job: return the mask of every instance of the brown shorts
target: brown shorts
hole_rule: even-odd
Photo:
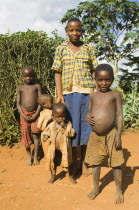
[[[90,135],[89,141],[88,142],[86,154],[85,161],[89,166],[98,165],[104,164],[103,163],[106,157],[110,158],[109,159],[109,166],[114,167],[120,166],[120,165],[124,163],[124,160],[123,153],[122,149],[116,149],[114,146],[114,141],[117,134],[117,130],[114,128],[105,136],[99,136],[95,133],[93,131]]]

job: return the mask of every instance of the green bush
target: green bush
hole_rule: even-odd
[[[139,96],[138,87],[138,83],[134,83],[132,82],[131,88],[132,86],[131,93],[129,93],[123,94],[124,100],[123,108],[124,120],[124,127],[126,128],[133,127],[131,128],[136,128],[138,127],[139,129]]]
[[[33,68],[36,74],[38,82],[41,84],[43,93],[49,93],[54,95],[54,77],[51,68],[53,61],[55,49],[63,40],[63,39],[57,36],[56,32],[52,33],[54,38],[49,38],[45,32],[37,31],[32,31],[28,30],[27,32],[19,32],[12,34],[5,34],[7,35],[0,34],[0,145],[6,144],[10,145],[11,144],[18,141],[20,139],[19,120],[19,115],[17,111],[16,104],[16,91],[17,85],[22,83],[20,72],[21,74],[21,69],[25,66],[29,66]]]

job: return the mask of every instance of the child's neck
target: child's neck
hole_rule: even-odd
[[[80,41],[75,43],[74,43],[70,41],[68,45],[75,54],[80,48],[83,44],[84,43]]]
[[[106,93],[112,91],[110,88],[109,90],[105,91],[106,92],[99,90],[99,92]]]
[[[31,85],[35,85],[32,83],[28,83],[30,84],[24,83],[24,85],[30,86]]]
[[[57,129],[61,129],[62,128],[61,125],[56,122],[56,127]]]
[[[82,46],[83,44],[84,43],[80,41],[76,42],[73,42],[69,41],[69,46],[78,47],[78,48]]]
[[[44,107],[43,108],[44,111],[45,109],[52,110],[50,108]]]
[[[34,85],[36,83],[32,81],[30,84],[29,82],[29,84],[24,82],[24,85],[31,86],[29,85]]]

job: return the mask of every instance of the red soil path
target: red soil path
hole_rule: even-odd
[[[139,132],[134,133],[129,133],[123,134],[123,146],[126,163],[123,167],[123,183],[124,197],[125,203],[120,205],[114,205],[115,191],[115,185],[113,180],[112,171],[110,168],[102,168],[101,175],[100,184],[102,191],[95,200],[89,200],[86,195],[91,191],[93,186],[92,179],[91,175],[87,177],[82,176],[77,179],[78,183],[75,185],[71,184],[67,176],[66,177],[59,179],[53,184],[49,184],[48,181],[51,175],[45,171],[45,160],[46,159],[42,158],[38,166],[25,166],[26,158],[25,149],[17,145],[11,149],[4,147],[0,147],[0,210],[64,210],[93,210],[91,209],[99,210],[103,209],[112,210],[110,209],[117,210],[138,210],[139,208]]]

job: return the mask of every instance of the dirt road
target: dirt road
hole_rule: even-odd
[[[62,178],[58,180],[53,184],[49,184],[48,182],[50,175],[45,169],[45,159],[41,157],[40,165],[36,166],[25,166],[26,158],[25,149],[17,145],[11,149],[4,147],[0,147],[0,209],[3,210],[71,210],[93,210],[91,209],[99,210],[104,209],[110,210],[114,209],[123,210],[139,210],[139,132],[135,133],[127,133],[122,135],[123,142],[124,154],[126,161],[125,165],[123,167],[123,187],[125,204],[117,205],[114,204],[115,192],[115,185],[113,179],[112,170],[109,168],[102,168],[101,173],[100,186],[102,191],[95,200],[89,200],[86,195],[91,191],[93,186],[92,179],[91,175],[87,177],[82,176],[78,177],[76,185],[70,183],[68,177],[58,176]]]

